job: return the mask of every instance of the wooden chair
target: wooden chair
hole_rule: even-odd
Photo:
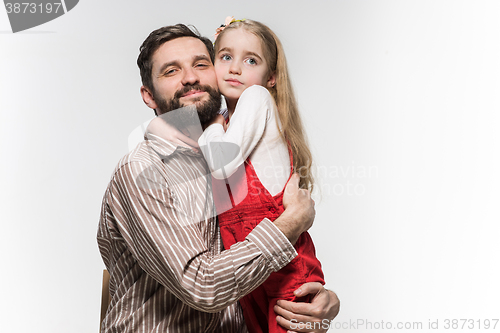
[[[110,276],[107,270],[103,270],[103,278],[102,289],[101,308],[100,323],[99,328],[99,332],[101,332],[101,326],[106,314],[108,306],[109,306],[111,300],[109,290],[109,284]]]

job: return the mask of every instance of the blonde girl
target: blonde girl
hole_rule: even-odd
[[[220,114],[212,125],[208,126],[198,141],[212,172],[214,195],[223,242],[226,249],[238,242],[243,241],[250,231],[264,218],[275,220],[283,211],[283,190],[293,170],[299,172],[301,188],[313,189],[313,180],[311,173],[311,154],[305,137],[302,123],[289,77],[283,48],[277,36],[264,24],[250,20],[235,21],[231,18],[218,32],[214,47],[215,51],[215,68],[219,89],[225,98],[228,110],[228,121]],[[274,307],[278,298],[298,301],[309,301],[303,298],[297,299],[292,292],[305,282],[324,282],[320,264],[315,255],[314,245],[308,233],[303,233],[295,245],[298,256],[282,269],[274,273],[261,285],[251,293],[240,300],[249,332],[286,332],[277,322]]]

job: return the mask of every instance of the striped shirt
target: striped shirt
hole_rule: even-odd
[[[120,161],[115,170],[104,196],[97,237],[98,246],[105,265],[110,274],[110,288],[111,302],[102,325],[102,333],[117,332],[225,332],[229,333],[246,332],[243,316],[237,300],[265,281],[271,272],[280,270],[296,256],[295,249],[271,221],[265,219],[248,236],[244,242],[237,243],[227,250],[223,250],[210,187],[210,172],[202,155],[190,149],[175,145],[156,136],[152,136],[140,144]]]

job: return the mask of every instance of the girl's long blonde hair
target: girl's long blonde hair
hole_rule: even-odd
[[[282,127],[278,126],[281,136],[290,146],[293,156],[293,165],[294,171],[299,173],[300,177],[300,187],[308,189],[312,191],[314,186],[314,180],[312,174],[312,156],[310,151],[295,97],[288,73],[287,63],[282,45],[278,38],[270,28],[259,22],[251,20],[244,20],[231,23],[219,34],[215,42],[214,48],[216,53],[219,48],[219,43],[226,30],[242,28],[258,37],[262,42],[263,51],[268,65],[268,72],[270,76],[274,72],[276,76],[276,83],[274,87],[268,89],[275,100],[278,111],[278,117]]]

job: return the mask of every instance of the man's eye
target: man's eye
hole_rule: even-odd
[[[175,73],[176,70],[174,69],[168,69],[170,70],[166,70],[164,73],[165,76],[171,75],[171,74]]]
[[[222,60],[227,61],[231,60],[231,56],[226,54],[222,56],[221,59]]]

